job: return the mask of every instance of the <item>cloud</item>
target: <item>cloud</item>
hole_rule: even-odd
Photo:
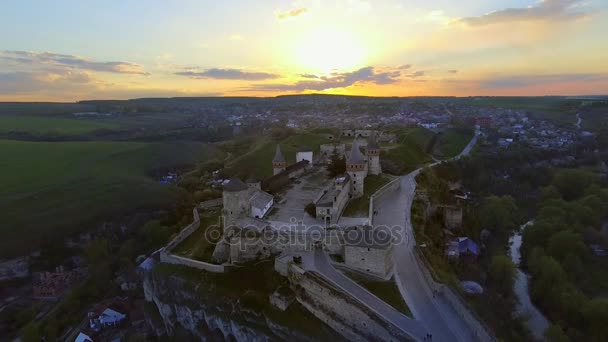
[[[17,71],[13,72],[0,72],[0,93],[29,93],[49,89],[74,90],[87,86],[96,86],[102,83],[94,78],[86,72],[78,71],[74,71],[56,70],[58,71],[36,72]]]
[[[405,65],[401,65],[397,67],[397,69],[401,69],[403,70],[411,68],[412,65],[410,64],[403,64]]]
[[[296,8],[289,11],[283,11],[279,10],[275,11],[275,15],[277,19],[281,20],[296,17],[301,15],[307,12],[307,8],[306,8],[300,7],[302,8]]]
[[[149,75],[149,73],[145,72],[141,65],[133,63],[116,61],[104,62],[100,62],[94,61],[77,56],[47,52],[40,53],[24,51],[2,51],[0,54],[0,59],[16,64],[32,66],[32,67],[43,66],[65,69],[76,69],[102,72],[126,74]]]
[[[488,13],[481,16],[460,18],[454,21],[457,23],[462,23],[471,26],[483,26],[498,23],[505,23],[527,21],[564,21],[577,19],[589,15],[589,12],[580,9],[585,6],[584,0],[543,0],[532,6],[524,8],[508,8]]]
[[[480,82],[480,88],[487,88],[499,89],[503,88],[517,88],[531,86],[543,86],[551,84],[585,82],[608,82],[608,74],[604,73],[574,73],[572,74],[534,74],[524,75],[502,76],[491,77]]]
[[[446,71],[451,74],[455,74],[459,72],[459,71],[455,69],[451,69],[451,70]]]
[[[237,69],[225,69],[213,68],[202,71],[188,71],[176,72],[175,75],[184,76],[189,77],[195,79],[215,79],[238,80],[248,80],[252,81],[272,79],[278,78],[280,76],[275,74],[262,72],[250,72]]]
[[[425,76],[426,72],[424,71],[416,71],[412,73],[406,75],[406,77],[413,78],[415,78]]]
[[[371,83],[379,85],[397,83],[400,75],[400,71],[394,71],[378,72],[372,67],[365,67],[352,72],[340,73],[336,72],[328,76],[316,77],[316,80],[306,80],[297,82],[294,84],[261,84],[252,86],[247,90],[274,91],[295,91],[314,90],[318,91],[337,88],[343,88],[348,87],[357,83]],[[305,76],[315,76],[307,74]],[[309,79],[314,77],[305,77]]]

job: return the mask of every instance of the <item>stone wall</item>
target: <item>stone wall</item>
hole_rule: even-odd
[[[398,327],[385,320],[372,310],[354,298],[313,272],[304,272],[298,267],[291,265],[289,273],[289,278],[296,295],[296,300],[314,315],[350,341],[408,341],[412,339]]]
[[[193,208],[193,222],[180,231],[165,247],[160,250],[160,262],[162,263],[177,264],[191,267],[216,273],[222,273],[226,271],[225,265],[220,265],[212,264],[171,254],[171,251],[200,227],[200,217],[197,208]]]
[[[223,199],[221,198],[216,198],[218,199],[214,199],[206,201],[200,202],[198,206],[199,209],[208,209],[222,206],[223,202]]]
[[[166,246],[165,249],[170,252],[178,245],[200,227],[200,219],[199,214],[197,208],[193,208],[193,222],[180,231]]]
[[[187,258],[168,253],[164,250],[161,250],[160,257],[160,261],[163,263],[182,265],[207,271],[215,273],[222,273],[226,271],[226,267],[223,265],[210,264],[205,262]]]
[[[350,267],[378,275],[383,278],[387,276],[392,267],[392,246],[390,246],[385,249],[380,249],[355,246],[346,246],[344,249],[344,262],[346,266]]]

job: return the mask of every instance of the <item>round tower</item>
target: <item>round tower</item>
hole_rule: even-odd
[[[381,171],[380,158],[380,148],[377,142],[375,132],[373,132],[368,139],[367,150],[366,148],[366,153],[368,160],[368,170],[370,175],[379,175],[383,172]]]
[[[361,153],[359,147],[358,142],[356,139],[353,143],[351,151],[346,161],[346,170],[349,175],[351,179],[351,188],[350,192],[352,197],[354,198],[362,196],[364,193],[364,181],[367,174],[367,163],[365,159]]]
[[[238,178],[234,177],[229,180],[224,186],[223,197],[223,208],[226,225],[233,224],[235,221],[248,215],[249,209],[250,188]]]
[[[272,162],[273,170],[273,175],[276,175],[286,169],[287,165],[286,161],[282,153],[279,145],[277,144],[274,158]]]

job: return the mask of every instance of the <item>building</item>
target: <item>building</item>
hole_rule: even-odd
[[[87,335],[82,332],[80,332],[77,337],[76,336],[75,342],[93,342],[93,339]]]
[[[276,148],[275,155],[272,162],[273,166],[273,175],[276,175],[280,173],[286,169],[287,165],[287,163],[282,153],[279,145],[277,144]]]
[[[368,169],[370,175],[381,175],[380,154],[380,148],[377,142],[375,133],[372,133],[368,139],[368,143],[366,149],[366,153],[368,160],[368,165],[369,163]]]
[[[442,206],[443,208],[444,220],[444,224],[446,228],[451,229],[458,228],[462,226],[463,214],[462,208],[455,206],[451,206],[445,205],[447,206]]]
[[[296,163],[301,161],[306,160],[308,161],[310,166],[314,165],[313,164],[313,153],[312,149],[306,148],[302,148],[296,152]]]
[[[373,227],[369,226],[358,226],[349,228],[344,231],[345,242],[344,249],[344,265],[348,267],[362,271],[371,273],[385,279],[390,274],[392,267],[392,261],[393,245],[389,234],[385,238],[381,238],[381,235],[375,236]]]
[[[364,182],[368,172],[368,168],[367,161],[361,153],[357,139],[353,143],[351,151],[346,161],[346,170],[351,180],[351,197],[356,198],[362,196],[364,193]]]
[[[96,331],[100,330],[107,327],[117,327],[125,320],[127,316],[110,308],[106,308],[96,317],[94,316],[90,317],[89,322],[90,328]]]
[[[273,196],[265,192],[261,191],[255,191],[250,199],[250,209],[251,217],[258,218],[263,218],[273,205],[273,200],[274,200]]]
[[[79,273],[75,271],[65,271],[61,265],[55,272],[38,272],[33,274],[33,289],[34,297],[54,299],[62,295],[79,277]]]
[[[321,197],[316,202],[316,217],[322,219],[328,223],[332,224],[337,222],[348,202],[350,195],[351,180],[349,175],[345,174],[344,176],[336,178],[333,185],[330,189],[325,190]]]
[[[248,217],[261,218],[268,212],[274,203],[272,195],[258,189],[256,183],[245,184],[239,178],[234,177],[227,182],[224,186],[223,196],[222,200],[223,202],[225,222],[228,226],[240,218]]]

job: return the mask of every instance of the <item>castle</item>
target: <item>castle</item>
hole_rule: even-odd
[[[381,175],[380,154],[380,148],[376,140],[375,133],[372,132],[368,138],[365,158],[360,150],[358,140],[354,141],[350,152],[346,157],[346,171],[345,175],[337,177],[334,181],[333,185],[323,191],[321,195],[315,203],[317,218],[320,218],[329,223],[337,223],[338,220],[350,199],[358,198],[364,195],[364,190],[365,178],[369,175]]]

